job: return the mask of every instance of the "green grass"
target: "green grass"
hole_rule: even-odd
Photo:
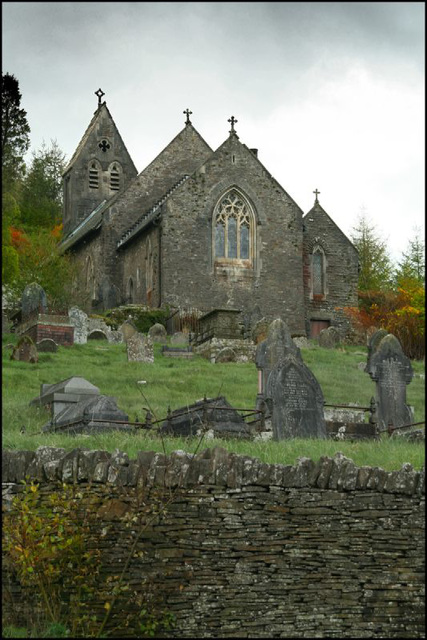
[[[162,440],[153,432],[140,432],[134,435],[119,433],[73,436],[58,434],[40,434],[40,430],[50,417],[48,411],[29,407],[29,402],[40,394],[41,383],[53,384],[72,376],[82,376],[99,388],[101,393],[115,397],[119,408],[126,412],[131,421],[145,419],[145,408],[149,408],[157,419],[165,418],[169,405],[172,410],[194,403],[198,399],[223,395],[236,408],[254,408],[257,391],[257,372],[254,363],[232,363],[214,364],[196,355],[192,360],[164,358],[160,352],[160,345],[155,345],[155,362],[151,364],[127,361],[126,346],[96,341],[70,347],[59,347],[57,353],[39,353],[39,363],[33,364],[10,360],[11,350],[5,347],[9,343],[16,343],[16,335],[5,335],[3,339],[3,447],[35,450],[40,445],[63,447],[69,451],[77,446],[112,451],[117,447],[134,458],[138,450],[169,451],[180,449],[195,451],[199,443],[197,439],[168,438]],[[272,463],[292,464],[301,455],[315,460],[324,455],[332,456],[337,451],[341,451],[359,465],[380,466],[385,469],[397,469],[404,462],[410,462],[419,469],[424,461],[424,448],[417,444],[386,438],[378,442],[337,442],[330,440],[293,440],[278,442],[253,442],[233,440],[205,440],[201,446],[219,446]],[[303,358],[320,383],[326,403],[337,404],[357,403],[368,407],[370,399],[375,393],[375,386],[369,376],[358,367],[359,363],[366,362],[366,350],[362,347],[347,347],[340,350],[328,350],[316,346],[302,350]],[[425,420],[425,394],[424,381],[418,376],[426,371],[422,362],[412,362],[416,375],[407,389],[407,403],[415,407],[415,422]],[[22,435],[19,428],[26,426],[26,433]]]

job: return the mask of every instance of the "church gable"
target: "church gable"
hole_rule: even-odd
[[[151,210],[160,204],[201,164],[212,154],[212,150],[203,139],[187,118],[186,126],[169,144],[138,176],[123,195],[118,200],[112,210],[112,220],[119,239],[134,230]]]
[[[316,198],[313,208],[303,217],[304,229],[304,281],[306,316],[306,329],[309,336],[315,337],[321,329],[331,325],[343,328],[344,334],[348,324],[343,311],[344,307],[357,306],[358,260],[358,252],[352,243],[321,206],[318,200],[319,191],[315,190]]]
[[[304,316],[300,302],[303,296],[302,279],[302,212],[259,161],[254,153],[240,142],[235,132],[230,132],[230,136],[166,202],[162,216],[162,300],[172,306],[179,304],[196,307],[203,311],[215,308],[239,308],[249,313],[256,307],[268,310],[268,315],[281,314],[287,318],[294,330],[303,332]]]
[[[63,173],[64,185],[64,228],[65,234],[69,233],[74,229],[103,202],[108,200],[119,192],[124,190],[137,173],[136,169],[109,111],[105,102],[99,105],[73,156]]]

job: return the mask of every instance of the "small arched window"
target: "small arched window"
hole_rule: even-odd
[[[89,188],[94,189],[98,189],[99,187],[99,169],[97,163],[94,161],[92,161],[89,166]]]
[[[118,191],[120,188],[120,170],[118,164],[117,165],[116,163],[111,166],[110,171],[110,189],[114,191]]]
[[[313,296],[324,296],[326,289],[325,285],[326,273],[326,267],[325,256],[323,251],[320,247],[316,247],[313,251],[312,258],[312,284]]]
[[[225,263],[229,262],[238,263],[242,266],[251,266],[253,262],[254,217],[251,207],[246,199],[236,189],[232,189],[222,197],[215,208],[213,219],[214,225],[214,258],[216,263]]]
[[[132,304],[134,301],[134,285],[132,277],[130,277],[128,281],[127,290],[127,298],[128,304]]]

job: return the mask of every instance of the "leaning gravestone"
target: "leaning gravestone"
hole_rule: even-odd
[[[36,346],[33,340],[29,336],[25,335],[20,338],[17,344],[14,348],[10,357],[11,360],[23,361],[33,363],[38,363],[38,354]]]
[[[380,431],[386,430],[389,426],[398,427],[411,424],[413,420],[412,411],[406,403],[406,387],[411,381],[413,377],[413,370],[409,358],[404,354],[399,340],[392,334],[384,334],[384,330],[380,330],[370,339],[370,350],[368,354],[367,372],[376,383],[377,423]]]
[[[22,320],[24,320],[35,312],[44,314],[48,312],[47,296],[43,288],[37,283],[31,283],[24,288],[21,299],[21,310]]]
[[[154,363],[154,357],[153,344],[150,337],[139,333],[136,333],[127,340],[127,349],[128,361],[136,361],[148,363]]]
[[[286,325],[281,319],[277,319],[271,323],[266,340],[258,345],[256,357],[256,365],[260,373],[258,401],[261,394],[271,408],[273,437],[276,440],[299,437],[304,438],[327,438],[327,433],[323,410],[324,398],[319,384],[313,374],[304,363],[299,350],[294,343]]]

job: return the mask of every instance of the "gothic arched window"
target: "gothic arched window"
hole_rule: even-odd
[[[232,189],[221,198],[216,207],[213,218],[214,228],[214,260],[218,263],[237,262],[244,266],[250,266],[253,262],[253,250],[254,218],[251,207],[246,199],[236,189]]]
[[[134,301],[134,285],[132,277],[129,277],[128,283],[127,286],[127,300],[128,304],[132,304]]]
[[[312,256],[312,286],[313,296],[324,296],[326,290],[325,283],[326,269],[326,265],[325,256],[323,251],[320,247],[316,247],[313,251]]]

